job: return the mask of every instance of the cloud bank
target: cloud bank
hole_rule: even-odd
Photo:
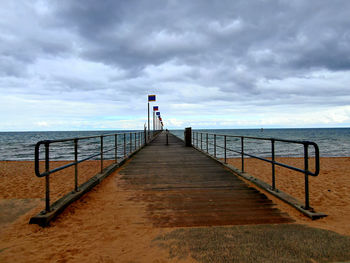
[[[350,126],[350,2],[345,0],[275,1],[175,1],[67,1],[26,1],[0,1],[0,101],[1,119],[0,130],[142,129],[147,117],[147,94],[157,94],[159,107],[167,128],[182,128],[187,125],[196,128],[284,127],[329,127]]]

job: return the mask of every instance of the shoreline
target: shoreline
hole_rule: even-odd
[[[1,160],[0,158],[0,163],[3,162],[34,162],[34,157],[32,160],[28,159],[18,160]],[[322,156],[320,153],[320,159],[325,158],[350,158],[350,155],[329,156]],[[292,158],[290,159],[297,158],[304,158],[299,156],[294,156],[286,155],[288,156],[279,155],[275,155],[275,158]],[[51,162],[70,162],[74,161],[73,157],[72,159],[52,160],[49,161]],[[266,159],[271,159],[271,154],[267,156],[259,156]],[[227,157],[227,159],[239,159],[242,157],[238,156],[240,157]],[[255,158],[247,156],[243,157],[246,159],[255,159]],[[114,159],[115,158],[108,159],[104,158],[104,160],[109,161],[113,161]],[[90,161],[100,161],[99,159],[97,160],[87,160]],[[218,157],[216,158],[223,159],[223,157],[216,156]],[[314,156],[309,156],[309,159],[312,159],[313,157]],[[40,162],[44,162],[43,158]],[[118,160],[120,156],[118,154]],[[205,149],[202,150],[205,151]]]

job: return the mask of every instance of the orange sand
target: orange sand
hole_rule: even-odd
[[[0,161],[0,199],[23,198],[45,198],[45,179],[35,176],[34,171],[34,162],[28,161]],[[50,185],[51,199],[55,200],[73,190],[74,188],[74,168],[73,166],[66,169],[50,175]],[[78,184],[82,184],[100,171],[100,161],[86,161],[78,165]],[[72,161],[58,161],[54,162],[50,162],[50,169],[52,169],[69,163]],[[108,160],[103,163],[104,168],[113,163],[113,161]],[[41,173],[45,164],[41,163]]]
[[[29,225],[28,220],[44,208],[43,202],[36,199],[44,197],[44,178],[38,178],[34,175],[32,162],[0,162],[0,201],[22,198],[37,201],[35,207],[10,224],[0,226],[0,262],[140,262],[196,262],[189,257],[181,261],[174,259],[170,259],[167,251],[152,245],[152,240],[157,236],[169,231],[169,229],[154,228],[146,216],[146,203],[132,201],[130,197],[136,194],[130,190],[126,191],[118,171],[107,178],[99,185],[81,199],[70,206],[53,222],[49,228],[42,228],[36,225]],[[299,223],[332,230],[342,234],[350,235],[350,181],[349,170],[350,158],[321,158],[321,173],[317,178],[310,178],[311,204],[316,210],[329,214],[327,218],[315,221],[310,220],[292,208],[273,197],[270,198],[277,203],[280,209],[287,212]],[[302,199],[303,195],[303,175],[291,173],[279,168],[277,172],[277,187]],[[73,169],[52,176],[52,197],[56,198],[73,189],[74,180]],[[246,160],[247,171],[252,174],[270,182],[270,166],[256,160]],[[80,166],[80,182],[90,177],[99,171],[99,161],[92,161]],[[289,158],[287,162],[298,162],[298,159]],[[230,160],[233,164],[238,160]]]
[[[320,174],[316,177],[309,176],[310,194],[310,205],[318,212],[324,212],[329,216],[320,220],[311,221],[300,213],[277,199],[269,195],[270,198],[281,206],[280,209],[286,211],[297,220],[297,222],[316,227],[332,230],[341,234],[350,235],[350,157],[326,157],[320,159]],[[304,203],[304,174],[295,172],[285,168],[276,166],[276,187],[281,190],[297,198]],[[261,179],[271,185],[271,164],[255,159],[245,159],[245,171],[253,176]],[[303,168],[303,158],[279,158],[277,161],[297,167]],[[241,167],[240,159],[231,159],[227,162],[240,169]],[[311,162],[310,168],[313,167]]]
[[[167,229],[153,228],[151,223],[147,221],[145,214],[146,209],[143,203],[136,203],[130,200],[130,192],[123,190],[116,171],[78,201],[72,204],[47,228],[42,228],[36,225],[28,225],[30,217],[43,210],[43,203],[38,204],[35,208],[23,215],[10,225],[3,226],[0,230],[0,262],[141,262],[152,262],[156,263],[169,262],[185,262],[181,260],[169,259],[168,251],[151,245],[154,238],[168,231]],[[29,162],[0,162],[1,198],[25,198],[42,197],[43,178],[37,179],[33,173],[33,165]],[[71,174],[61,174],[55,181],[55,188],[62,192],[64,188],[71,190]],[[93,168],[94,162],[88,163],[86,169]],[[196,262],[188,258],[186,262]],[[8,188],[3,184],[8,183]]]

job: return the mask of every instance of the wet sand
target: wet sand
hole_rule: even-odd
[[[0,228],[0,262],[159,262],[196,262],[193,258],[187,257],[182,259],[169,257],[168,251],[153,244],[152,240],[173,230],[166,228],[154,228],[147,218],[147,204],[143,202],[136,202],[131,199],[134,193],[123,186],[123,181],[117,171],[107,178],[89,193],[66,209],[47,229],[28,224],[29,218],[44,209],[44,195],[44,179],[35,177],[33,162],[0,162],[0,205],[4,202],[21,202],[25,199],[29,209],[20,214],[14,214],[12,222],[5,222]],[[350,181],[349,170],[350,158],[321,158],[321,173],[317,178],[310,178],[311,204],[316,210],[327,213],[329,217],[316,221],[312,221],[276,198],[271,197],[282,211],[286,211],[299,223],[331,230],[346,235],[350,236]],[[291,173],[278,167],[276,174],[277,178],[277,187],[301,199],[303,195],[303,175]],[[52,176],[52,199],[57,198],[74,188],[74,168],[69,171],[61,172]],[[253,175],[270,182],[271,167],[255,160],[246,160],[247,171]],[[82,182],[97,173],[99,169],[99,161],[91,161],[79,167],[79,181]],[[288,162],[300,162],[300,160],[293,158],[288,158]],[[240,160],[229,160],[234,163]],[[61,165],[62,161],[55,164]]]

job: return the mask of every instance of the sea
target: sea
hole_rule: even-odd
[[[138,133],[142,130],[119,131],[121,130],[111,130],[107,131],[48,131],[12,132],[0,132],[0,161],[25,161],[27,160],[32,161],[35,157],[35,146],[39,141],[48,140],[56,140],[76,138],[95,136],[114,134],[118,133],[118,146],[117,151],[120,158],[124,153],[124,132],[125,134],[126,153],[130,153],[130,141],[132,141],[131,147],[133,151],[135,147],[135,138],[134,133]],[[63,160],[74,160],[74,143],[73,141],[50,144],[50,160],[56,161]],[[79,140],[78,145],[78,161],[100,152],[100,137],[96,137],[98,138]],[[103,151],[111,150],[103,155],[105,159],[114,159],[114,136],[104,137],[103,144]],[[40,146],[40,160],[44,159],[45,150],[43,145]],[[91,160],[97,160],[101,157],[97,156]],[[137,143],[139,146],[139,137],[137,137]]]
[[[223,150],[219,145],[223,146],[223,135],[245,136],[254,137],[307,141],[315,142],[319,148],[321,157],[341,157],[350,156],[350,128],[295,128],[291,129],[212,129],[192,130],[198,132],[202,132],[202,148],[206,151],[206,133],[208,133],[208,151],[212,153],[214,151],[212,134],[217,134],[217,157],[223,156]],[[128,150],[130,143],[130,132],[141,132],[139,131],[124,131],[115,130],[113,131],[74,131],[6,132],[0,132],[0,160],[17,161],[34,161],[34,148],[37,141],[101,135],[103,134],[126,133],[126,142]],[[50,151],[50,160],[74,160],[74,145],[72,142],[55,144]],[[245,152],[263,157],[267,157],[271,156],[271,144],[269,141],[253,140],[245,140]],[[303,145],[284,143],[276,143],[275,147],[276,151],[276,156],[297,157],[303,154]],[[79,142],[79,159],[89,156],[100,151],[100,138],[89,140]],[[227,137],[227,146],[229,150],[227,153],[228,157],[238,157],[241,144],[239,138]],[[114,137],[108,137],[104,139],[104,149],[113,148],[114,144]],[[123,136],[118,136],[118,155],[123,155]],[[171,130],[169,131],[183,140],[184,134],[184,130]],[[110,159],[114,158],[114,151],[105,154],[105,159]],[[314,154],[312,148],[311,151],[310,155]],[[134,137],[132,136],[133,143],[134,145]],[[199,140],[198,147],[201,145]],[[42,148],[40,152],[44,152]]]
[[[350,156],[350,128],[291,128],[287,129],[214,129],[192,130],[202,134],[202,140],[198,136],[198,145],[197,142],[197,137],[195,136],[194,144],[205,151],[207,150],[206,143],[206,133],[208,133],[208,152],[214,154],[214,138],[213,134],[217,134],[216,139],[217,148],[216,153],[219,158],[224,156],[224,151],[222,147],[224,146],[224,136],[219,135],[229,135],[226,140],[227,154],[227,158],[233,158],[241,156],[237,152],[241,151],[241,142],[240,138],[236,138],[228,137],[231,136],[242,136],[264,138],[271,138],[288,140],[307,141],[315,142],[318,145],[321,157],[343,157]],[[260,157],[271,157],[271,142],[267,140],[262,140],[244,139],[244,152],[250,154]],[[302,157],[304,153],[304,146],[300,144],[277,142],[275,144],[275,153],[276,157]],[[184,130],[170,131],[175,135],[182,139],[184,138]],[[309,146],[309,156],[315,156],[315,149]]]

